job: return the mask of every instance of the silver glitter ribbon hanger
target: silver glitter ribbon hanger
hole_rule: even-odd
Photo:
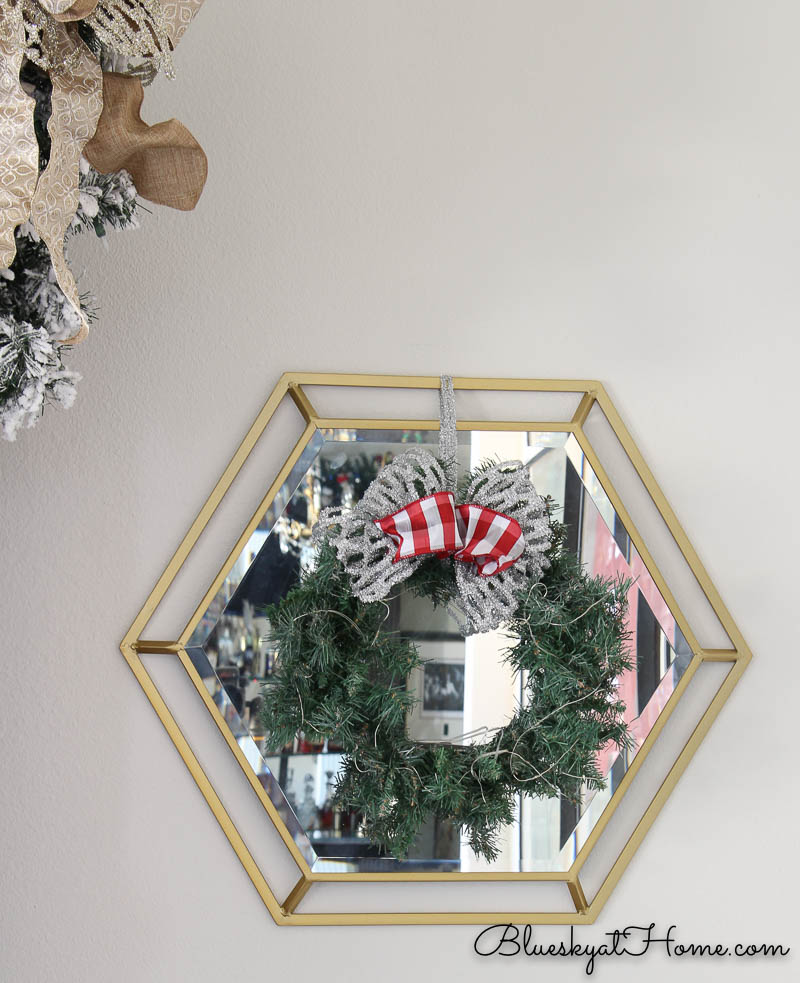
[[[458,476],[457,453],[457,436],[455,398],[452,377],[443,375],[440,379],[439,401],[440,405],[439,458],[446,471],[448,480],[446,488],[451,491],[456,492]]]
[[[412,556],[396,561],[393,540],[375,523],[427,496],[456,491],[458,479],[456,413],[452,377],[442,375],[440,389],[440,414],[439,457],[417,447],[403,453],[382,469],[353,509],[334,507],[323,510],[313,532],[316,542],[326,541],[333,546],[350,579],[353,594],[364,603],[384,599],[396,585],[409,578],[428,556]],[[464,635],[496,629],[515,613],[519,591],[539,579],[549,564],[547,553],[552,536],[546,505],[531,483],[528,466],[517,460],[483,466],[473,477],[465,492],[465,502],[511,518],[520,526],[525,548],[514,564],[491,576],[483,576],[476,565],[441,557],[440,562],[451,562],[455,569],[456,596],[450,607]]]

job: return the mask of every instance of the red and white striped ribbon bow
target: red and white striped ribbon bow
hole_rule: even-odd
[[[453,556],[456,560],[474,564],[480,576],[492,576],[511,566],[523,554],[525,543],[520,524],[511,517],[476,504],[456,505],[453,493],[442,490],[409,503],[404,508],[373,522],[398,545],[394,561],[426,555]]]

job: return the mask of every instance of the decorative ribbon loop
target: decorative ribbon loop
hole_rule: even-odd
[[[510,567],[524,553],[525,541],[520,524],[510,517],[478,504],[465,504],[456,506],[453,492],[442,491],[417,499],[394,513],[372,521],[398,546],[392,562],[429,555],[451,556],[462,562],[474,564],[480,576],[492,576]]]
[[[464,547],[453,556],[457,560],[476,565],[478,574],[485,577],[493,576],[509,568],[521,557],[525,550],[525,539],[520,525],[515,519],[487,507],[470,503],[457,506],[457,512],[464,542]]]
[[[376,526],[394,541],[397,547],[393,562],[429,554],[447,556],[463,546],[463,541],[458,528],[454,496],[452,492],[440,491],[421,498],[382,518],[373,520]]]
[[[514,613],[519,591],[540,577],[550,561],[547,555],[552,537],[547,504],[537,493],[530,479],[529,468],[521,461],[492,463],[473,472],[462,494],[467,504],[456,505],[457,441],[452,379],[443,375],[440,393],[441,437],[438,458],[422,448],[409,449],[383,468],[353,509],[329,508],[322,512],[313,532],[316,540],[330,542],[349,577],[353,595],[366,603],[387,597],[392,588],[410,577],[429,554],[455,559],[455,596],[448,607],[465,635],[497,628]]]

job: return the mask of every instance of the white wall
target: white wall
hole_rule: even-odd
[[[473,955],[471,928],[276,929],[116,647],[260,404],[284,369],[581,377],[603,379],[755,653],[755,659],[587,939],[634,921],[676,922],[684,940],[800,942],[793,912],[797,874],[797,466],[796,441],[800,226],[800,9],[795,2],[535,2],[339,0],[330,3],[209,0],[177,52],[178,80],[158,82],[146,97],[146,118],[180,117],[203,143],[211,162],[208,186],[195,214],[156,209],[138,232],[80,245],[74,256],[102,298],[101,322],[71,361],[85,375],[78,402],[0,450],[4,696],[0,722],[2,880],[0,978],[17,983],[96,981],[435,979],[442,967],[466,980],[492,979],[498,967]],[[668,979],[793,979],[797,964],[681,963],[655,959],[599,967],[604,979]],[[503,961],[503,978],[579,979],[582,967]]]

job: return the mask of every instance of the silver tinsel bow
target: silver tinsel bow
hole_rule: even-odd
[[[349,576],[354,596],[366,603],[385,598],[394,586],[410,577],[426,557],[410,557],[394,563],[394,543],[374,522],[420,498],[441,491],[455,491],[457,480],[455,404],[451,377],[443,376],[440,393],[440,426],[439,459],[428,451],[415,448],[403,453],[381,470],[354,508],[333,507],[323,510],[314,529],[314,540],[330,542]],[[546,505],[531,483],[528,467],[518,460],[490,465],[475,476],[465,491],[465,500],[506,515],[519,522],[524,538],[524,552],[513,565],[492,576],[481,576],[475,564],[454,562],[458,596],[450,607],[464,635],[496,629],[513,615],[521,588],[540,579],[549,562],[546,555],[552,536]]]

